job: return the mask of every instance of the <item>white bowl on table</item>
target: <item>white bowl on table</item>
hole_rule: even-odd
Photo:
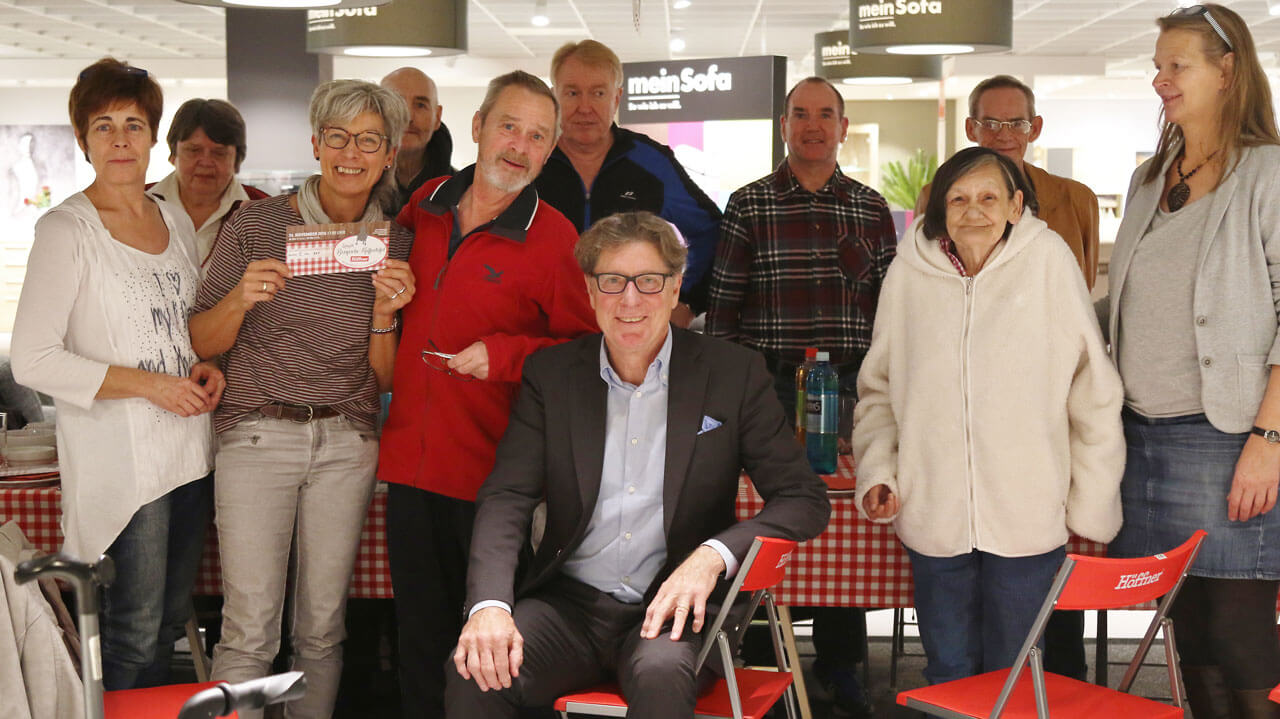
[[[43,445],[21,446],[11,446],[5,451],[5,458],[10,466],[48,464],[56,461],[57,456],[55,447]]]
[[[25,428],[7,431],[7,446],[11,448],[15,447],[42,446],[52,447],[56,446],[56,431],[51,428]]]

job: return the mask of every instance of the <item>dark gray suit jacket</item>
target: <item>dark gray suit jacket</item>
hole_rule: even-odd
[[[805,540],[824,531],[830,511],[825,484],[811,470],[784,417],[761,355],[740,346],[673,327],[663,504],[668,559],[646,592],[647,603],[671,571],[705,540],[716,537],[741,561],[756,535]],[[522,386],[508,428],[498,447],[495,467],[479,491],[470,557],[466,611],[479,600],[501,600],[511,605],[551,580],[582,540],[599,493],[604,450],[607,386],[600,376],[599,352],[602,335],[596,334],[538,351],[525,360]],[[527,540],[533,510],[545,496],[548,520],[540,547],[521,574],[520,587],[515,586],[520,553]],[[734,511],[740,474],[745,468],[766,504],[763,510],[751,520],[737,522]],[[699,435],[704,415],[723,424]]]

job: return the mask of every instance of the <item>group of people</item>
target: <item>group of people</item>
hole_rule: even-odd
[[[825,529],[831,505],[793,436],[796,368],[810,345],[831,351],[843,392],[859,398],[852,444],[858,467],[857,507],[872,521],[892,522],[911,559],[931,683],[1011,665],[1074,532],[1127,557],[1168,550],[1202,527],[1210,533],[1173,613],[1188,695],[1197,717],[1275,717],[1265,691],[1280,681],[1280,642],[1274,628],[1280,564],[1275,497],[1280,474],[1280,336],[1280,212],[1273,201],[1279,143],[1268,86],[1247,28],[1229,8],[1207,4],[1160,19],[1155,58],[1164,125],[1155,157],[1135,173],[1110,270],[1108,302],[1089,303],[1098,263],[1098,202],[1085,185],[1035,169],[1023,156],[1042,128],[1030,87],[1003,75],[974,89],[965,130],[976,143],[942,164],[901,244],[883,196],[841,173],[836,157],[849,125],[840,91],[822,78],[806,78],[789,90],[780,129],[789,153],[774,172],[734,193],[722,215],[662,144],[614,125],[623,81],[618,56],[595,40],[567,44],[553,56],[550,86],[520,70],[493,79],[470,124],[477,162],[455,171],[435,83],[410,67],[374,83],[341,79],[318,86],[309,104],[310,143],[320,169],[295,192],[269,198],[234,181],[246,151],[243,119],[222,100],[191,100],[176,112],[167,138],[175,173],[149,189],[144,178],[163,108],[159,85],[145,70],[106,58],[81,72],[68,104],[77,142],[96,172],[93,183],[39,220],[12,339],[14,376],[56,399],[67,551],[114,557],[120,577],[104,594],[102,655],[107,689],[163,684],[174,639],[182,629],[210,512],[216,514],[225,604],[213,678],[238,681],[268,674],[288,624],[294,667],[308,673],[307,696],[286,706],[287,717],[331,716],[341,674],[346,594],[375,477],[388,483],[386,536],[397,615],[401,695],[405,716],[509,717],[605,679],[619,682],[635,717],[692,716],[701,633],[756,535],[805,540]],[[295,273],[286,261],[288,227],[341,224],[386,229],[386,267],[375,272]],[[814,610],[815,674],[851,716],[872,712],[856,676],[865,628],[858,610]],[[1083,675],[1082,620],[1068,613],[1048,635],[1048,668]],[[766,501],[757,517],[736,522],[733,507],[743,470]],[[391,407],[378,436],[379,394],[392,391]],[[704,310],[706,333],[685,329]]]

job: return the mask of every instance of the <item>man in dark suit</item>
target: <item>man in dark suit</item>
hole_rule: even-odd
[[[583,235],[575,250],[603,336],[592,335],[535,353],[525,361],[522,388],[492,472],[480,490],[468,574],[467,622],[460,639],[446,693],[446,711],[451,719],[514,717],[520,706],[549,706],[559,695],[616,679],[630,704],[629,717],[691,718],[699,682],[692,669],[703,638],[700,633],[756,535],[805,540],[824,530],[830,509],[823,484],[809,468],[773,394],[771,377],[758,353],[670,326],[687,251],[666,221],[642,212],[619,214],[599,222]],[[764,509],[751,520],[737,522],[733,513],[741,470],[745,469],[765,501]],[[516,570],[536,506],[546,498],[546,529],[531,562]]]

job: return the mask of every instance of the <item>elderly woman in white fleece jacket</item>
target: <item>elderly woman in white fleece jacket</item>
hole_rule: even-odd
[[[1034,191],[1011,161],[992,151],[976,147],[962,150],[939,168],[923,219],[912,226],[889,270],[881,292],[871,347],[860,372],[853,444],[858,461],[857,504],[871,520],[892,521],[911,558],[915,585],[915,604],[927,657],[926,680],[937,683],[1010,666],[1062,561],[1069,530],[1100,543],[1112,539],[1121,524],[1119,485],[1124,463],[1120,381],[1107,355],[1083,279],[1065,242],[1034,215]]]

